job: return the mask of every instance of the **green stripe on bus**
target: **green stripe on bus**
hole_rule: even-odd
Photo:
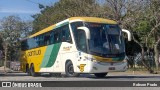
[[[45,67],[47,64],[49,60],[52,50],[54,46],[55,45],[51,45],[47,46],[47,48],[45,52],[45,54],[43,60],[41,64],[41,67]]]
[[[53,66],[54,62],[55,63],[59,50],[60,49],[61,43],[57,43],[55,44],[54,45],[54,46],[50,55],[49,61],[48,62],[46,66],[46,67],[50,67]]]

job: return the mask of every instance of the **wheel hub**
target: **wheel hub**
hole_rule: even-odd
[[[73,65],[70,65],[68,69],[69,74],[72,75],[74,74]]]

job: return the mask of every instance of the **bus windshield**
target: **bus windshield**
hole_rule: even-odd
[[[113,55],[120,54],[125,52],[124,43],[124,42],[123,38],[121,34],[121,30],[119,26],[115,24],[109,24],[95,23],[91,23],[87,22],[86,24],[85,22],[85,26],[88,28],[89,28],[91,36],[89,42],[89,49],[91,53],[101,55],[111,55],[111,54]]]

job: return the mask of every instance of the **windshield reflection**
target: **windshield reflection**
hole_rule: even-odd
[[[91,37],[89,41],[89,46],[90,52],[99,54],[103,55],[101,54],[117,54],[124,53],[125,49],[124,51],[124,43],[121,33],[121,31],[118,25],[101,24],[99,24],[101,23],[85,23],[85,26],[89,28],[91,36]]]

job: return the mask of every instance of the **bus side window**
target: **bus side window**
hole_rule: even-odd
[[[44,34],[40,35],[39,40],[39,46],[43,46],[44,44],[44,35],[42,35]]]
[[[27,40],[25,40],[21,42],[21,50],[23,51],[28,50],[28,47]]]
[[[62,34],[62,42],[67,42],[72,43],[72,41],[70,33],[68,24],[62,27],[62,32],[61,30]]]
[[[76,28],[83,26],[83,23],[81,22],[75,22],[71,23],[71,26],[73,33],[76,44],[77,48],[78,47],[77,43],[78,45],[78,36],[77,38],[78,34],[78,31],[77,33],[78,29]]]
[[[49,45],[50,43],[50,33],[46,33],[44,37],[44,45]]]
[[[36,48],[38,46],[36,42],[36,37],[31,37],[33,38],[29,38],[27,41],[29,48],[30,49]]]
[[[50,44],[54,44],[54,32],[52,31],[50,35]]]
[[[38,48],[40,45],[40,35],[36,38],[38,38],[37,42],[38,44]]]
[[[38,36],[34,37],[34,41],[35,45],[34,47],[38,47],[38,37],[36,37]]]
[[[54,43],[59,43],[60,41],[60,35],[59,30],[55,30],[54,33]]]
[[[65,42],[66,40],[65,31],[66,30],[62,29],[62,42]]]
[[[32,45],[31,47],[32,43],[30,37],[27,41],[27,43],[29,47],[27,48],[32,49]]]
[[[77,43],[78,49],[84,52],[87,52],[86,39],[86,35],[84,31],[80,30],[76,31],[78,32],[77,37]]]

